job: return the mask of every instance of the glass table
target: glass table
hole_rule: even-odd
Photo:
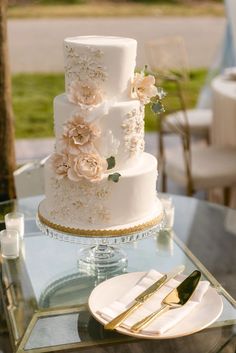
[[[189,336],[168,340],[139,340],[113,332],[106,331],[90,314],[87,305],[87,300],[93,288],[104,279],[78,271],[77,261],[80,245],[62,242],[43,235],[36,226],[35,217],[38,204],[43,197],[33,197],[0,204],[0,228],[4,227],[3,219],[5,214],[13,210],[18,210],[25,214],[25,236],[21,246],[21,257],[16,260],[6,260],[1,257],[1,271],[0,292],[13,352],[69,352],[73,351],[112,352],[170,352],[192,353],[205,352],[236,352],[236,259],[235,253],[236,245],[236,210],[231,209],[190,198],[172,195],[172,199],[175,209],[175,218],[173,230],[164,230],[155,236],[134,242],[119,245],[128,256],[127,272],[144,271],[154,268],[161,272],[166,272],[183,263],[186,267],[185,273],[189,273],[194,269],[200,269],[204,278],[208,279],[222,296],[224,304],[224,310],[216,322],[207,329]]]

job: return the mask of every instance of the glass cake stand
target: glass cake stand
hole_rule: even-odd
[[[126,253],[118,247],[120,245],[126,243],[134,242],[154,235],[164,229],[166,222],[165,212],[163,212],[162,220],[157,224],[144,230],[132,233],[115,236],[103,235],[105,236],[77,235],[69,234],[55,229],[47,225],[40,220],[38,216],[36,217],[36,221],[39,228],[44,234],[52,238],[67,242],[84,245],[79,250],[78,263],[79,271],[92,275],[103,277],[112,274],[125,272],[128,263]]]

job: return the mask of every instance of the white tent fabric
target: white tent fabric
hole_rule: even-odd
[[[206,83],[199,96],[197,107],[200,108],[207,108],[211,107],[211,91],[210,84],[214,76],[215,76],[219,73],[223,72],[224,69],[229,67],[236,66],[236,0],[225,0],[225,11],[227,20],[224,38],[222,45],[215,61],[209,71],[207,78]]]
[[[229,31],[231,36],[231,42],[233,55],[234,65],[236,64],[236,1],[234,0],[225,0],[226,8],[226,12],[228,20]]]

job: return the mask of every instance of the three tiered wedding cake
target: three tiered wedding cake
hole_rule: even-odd
[[[46,197],[39,207],[39,219],[47,225],[61,231],[82,235],[118,235],[152,226],[160,222],[162,218],[162,206],[156,195],[157,161],[155,157],[150,154],[144,152],[144,105],[149,102],[151,97],[157,94],[154,77],[140,73],[134,74],[136,62],[136,40],[128,38],[95,36],[83,36],[64,39],[66,93],[56,97],[54,101],[54,123],[56,139],[55,153],[50,156],[45,166],[45,191]]]

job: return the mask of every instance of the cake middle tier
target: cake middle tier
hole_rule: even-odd
[[[116,164],[115,169],[118,169],[134,165],[144,150],[144,109],[138,100],[131,100],[124,102],[118,102],[110,106],[103,109],[99,108],[90,112],[83,111],[76,105],[68,101],[66,94],[63,94],[56,97],[54,101],[54,126],[56,138],[56,152],[60,153],[63,149],[62,138],[66,131],[73,128],[73,138],[78,138],[82,130],[84,135],[85,128],[94,135],[96,131],[96,138],[93,137],[93,144],[98,153],[101,157],[106,159],[112,156],[115,157]]]
[[[155,157],[147,153],[144,153],[135,167],[121,170],[120,171],[121,176],[118,183],[113,182],[104,177],[101,181],[92,183],[83,179],[77,182],[72,181],[67,178],[58,180],[52,165],[51,158],[46,162],[45,169],[45,190],[46,198],[44,201],[44,213],[50,222],[66,227],[81,229],[100,229],[119,226],[123,227],[133,222],[137,222],[141,224],[160,215],[163,210],[156,196],[157,166],[157,161]]]

